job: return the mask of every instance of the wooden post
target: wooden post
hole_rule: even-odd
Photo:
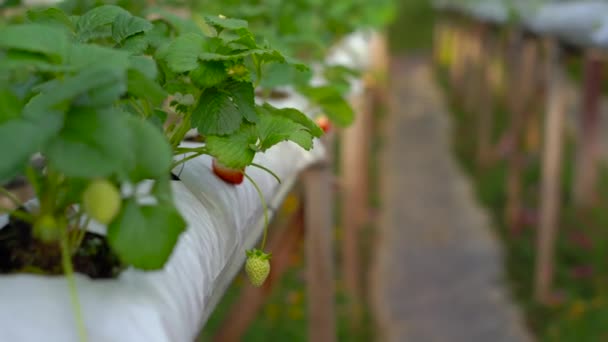
[[[361,279],[359,254],[359,238],[361,227],[368,221],[368,198],[369,140],[371,121],[371,113],[368,107],[367,97],[364,92],[351,99],[351,104],[357,113],[354,123],[348,128],[344,130],[342,138],[341,165],[341,196],[342,200],[341,225],[343,233],[342,256],[342,273],[345,291],[349,301],[351,321],[355,327],[361,315],[360,301],[361,297]]]
[[[492,41],[491,33],[487,26],[483,26],[480,36],[479,77],[475,80],[478,85],[477,95],[478,97],[478,107],[477,148],[477,165],[481,168],[486,167],[491,158],[492,144],[493,116],[493,100],[494,94],[492,88],[492,80],[491,78],[493,57],[496,53],[496,45]]]
[[[466,72],[467,73],[462,86],[465,87],[465,110],[471,114],[476,115],[478,114],[479,106],[481,99],[480,92],[481,78],[483,74],[482,55],[482,41],[484,32],[484,25],[478,22],[474,22],[470,26],[467,37],[468,42],[467,47],[468,54]]]
[[[433,31],[433,44],[432,48],[433,58],[433,65],[439,67],[443,67],[446,65],[443,65],[444,59],[443,60],[444,50],[443,52],[445,42],[444,31],[445,31],[443,21],[439,18],[434,22]]]
[[[512,233],[516,234],[519,232],[521,224],[522,200],[522,181],[521,181],[524,165],[524,155],[522,147],[524,126],[534,83],[537,80],[534,78],[535,68],[537,65],[538,47],[535,41],[531,39],[526,39],[523,44],[523,51],[511,51],[514,53],[521,54],[521,58],[514,71],[517,75],[513,84],[516,89],[510,88],[514,92],[511,107],[511,122],[509,134],[510,146],[508,161],[507,188],[507,202],[505,210],[505,216],[507,225]]]
[[[537,236],[537,252],[534,287],[536,300],[543,303],[551,301],[551,291],[554,268],[554,247],[556,239],[561,198],[560,180],[562,165],[563,135],[565,120],[565,98],[564,75],[560,65],[560,52],[556,40],[546,40],[547,60],[547,110],[545,122],[545,136],[543,150],[541,196],[540,224]]]
[[[304,172],[303,179],[305,187],[305,245],[307,270],[306,274],[308,294],[308,306],[309,324],[308,341],[324,341],[331,342],[336,340],[334,300],[333,243],[333,208],[332,171],[329,163],[322,163],[314,166]]]
[[[577,151],[575,167],[575,177],[573,185],[573,194],[575,205],[582,207],[587,207],[594,203],[596,195],[596,187],[598,179],[599,133],[601,86],[602,60],[598,52],[591,50],[585,52],[584,81],[582,100],[582,107],[577,145]]]
[[[368,106],[373,107],[377,105],[386,106],[388,103],[388,79],[390,59],[390,55],[387,41],[385,33],[380,31],[373,34],[369,44],[369,48],[371,52],[371,60],[370,69],[365,76],[366,83],[365,86],[369,91],[369,102]]]
[[[465,61],[466,63],[465,52],[465,30],[462,26],[462,24],[454,24],[453,27],[452,41],[453,57],[454,60],[451,75],[451,80],[453,92],[456,94],[455,98],[457,99],[461,98],[462,94],[462,90],[461,86],[464,75]],[[458,103],[462,105],[462,102]]]

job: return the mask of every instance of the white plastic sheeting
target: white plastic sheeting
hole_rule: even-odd
[[[554,35],[570,43],[583,46],[602,44],[594,38],[596,33],[602,25],[604,21],[608,20],[608,3],[604,1],[578,1],[572,2],[549,4],[540,7],[535,16],[531,18],[527,24],[533,31],[541,33]]]
[[[89,340],[95,342],[188,342],[194,339],[244,261],[246,249],[253,247],[261,235],[263,227],[263,209],[255,188],[247,179],[239,186],[228,185],[217,178],[211,170],[211,159],[206,155],[191,160],[173,171],[181,178],[172,184],[177,207],[188,223],[187,230],[182,234],[170,259],[161,271],[145,272],[131,268],[124,271],[116,280],[92,280],[82,275],[76,275],[77,287]],[[26,341],[69,342],[78,340],[73,308],[70,303],[68,286],[65,278],[25,274],[0,276],[0,341]],[[265,171],[251,167],[246,170],[260,187],[269,205],[270,215],[279,206],[301,170],[324,157],[324,150],[319,141],[315,141],[315,146],[309,153],[291,142],[284,142],[257,156],[255,162],[271,169],[282,179],[281,185]],[[340,57],[347,66],[362,68],[370,64],[366,47],[370,34],[358,33],[342,42],[345,46],[335,51],[348,48],[350,57]],[[278,107],[294,107],[311,114],[311,109],[303,97],[293,93],[287,99],[271,103]],[[6,224],[6,217],[0,217],[0,225]],[[104,227],[94,227],[98,231],[104,231]]]
[[[521,0],[436,0],[434,5],[438,8],[456,10],[470,15],[484,21],[500,23],[505,23],[509,18],[513,18],[526,28],[540,34],[551,35],[575,45],[582,46],[590,46],[604,48],[608,48],[608,1],[599,0],[561,1]]]

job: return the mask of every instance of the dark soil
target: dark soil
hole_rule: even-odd
[[[4,274],[17,273],[30,273],[56,275],[64,274],[61,262],[61,251],[58,243],[47,244],[33,238],[31,225],[12,217],[9,224],[0,231],[0,273]],[[124,268],[115,254],[113,254],[104,236],[95,233],[87,232],[79,248],[72,257],[72,262],[75,272],[85,274],[92,278],[115,278]]]

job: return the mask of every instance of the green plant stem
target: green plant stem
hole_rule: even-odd
[[[266,243],[269,224],[268,209],[265,199],[261,190],[257,184],[248,174],[244,173],[244,175],[253,185],[257,192],[262,204],[264,215],[264,229],[263,238],[261,243],[260,248],[263,252]]]
[[[280,178],[271,170],[259,164],[255,163],[251,163],[250,165],[257,168],[261,169],[265,171],[274,177],[280,185],[282,183]]]
[[[79,339],[82,342],[87,342],[87,335],[80,303],[78,295],[75,277],[71,259],[71,253],[68,239],[66,226],[64,224],[62,228],[63,230],[60,245],[61,243],[62,265],[68,283],[71,302],[74,310]]]
[[[200,147],[191,148],[187,147],[178,147],[174,149],[174,153],[177,154],[189,153],[192,152],[197,153],[201,153],[205,154],[209,152],[205,146],[202,146]]]
[[[253,87],[256,90],[261,82],[262,74],[262,68],[261,61],[254,55],[252,55],[252,59],[255,65],[256,79],[255,83]]]
[[[3,213],[8,214],[17,218],[25,222],[32,224],[34,220],[33,216],[23,211],[10,209],[6,208],[0,207],[0,213]]]
[[[205,152],[198,152],[185,158],[181,159],[178,161],[173,163],[171,169],[173,169],[178,166],[190,160],[205,154],[207,154],[206,150]]]
[[[78,224],[76,233],[74,234],[75,236],[70,243],[71,243],[70,250],[74,252],[80,247],[85,236],[87,231],[86,229],[91,219],[90,217],[87,217],[83,225]],[[78,222],[80,222],[80,215],[78,218]]]
[[[27,169],[26,167],[25,175],[37,195],[40,196],[41,188],[38,180],[36,174],[36,170],[30,165],[28,165]]]
[[[144,118],[148,117],[147,116],[146,112],[139,102],[135,99],[131,99],[130,103],[133,108]]]
[[[173,131],[170,138],[170,142],[173,149],[177,148],[184,138],[186,134],[191,128],[190,119],[192,112],[190,111],[185,113],[181,120],[181,121]]]
[[[23,205],[22,204],[21,202],[14,194],[3,187],[0,187],[0,194],[1,194],[7,197],[17,208]]]

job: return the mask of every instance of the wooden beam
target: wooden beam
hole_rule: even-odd
[[[308,341],[318,341],[331,342],[336,340],[336,333],[334,301],[335,301],[333,256],[333,229],[334,225],[333,212],[332,170],[329,163],[321,163],[305,171],[302,178],[305,188],[305,229],[306,273],[308,296]]]
[[[522,183],[522,175],[524,167],[524,156],[523,147],[525,122],[528,114],[529,106],[535,82],[535,69],[538,65],[538,46],[535,40],[531,39],[525,39],[521,50],[511,52],[520,55],[520,60],[517,64],[517,68],[513,72],[517,73],[513,84],[515,88],[510,90],[515,92],[514,97],[511,101],[511,122],[509,130],[509,136],[510,148],[508,156],[507,187],[507,202],[505,210],[506,223],[512,233],[517,234],[521,229],[522,197],[523,188]]]
[[[588,207],[594,203],[597,195],[596,189],[599,173],[598,165],[599,151],[600,100],[601,98],[601,91],[602,71],[603,61],[598,52],[593,50],[587,50],[585,54],[584,69],[584,80],[582,92],[582,106],[579,118],[579,132],[577,142],[577,150],[575,168],[575,176],[573,186],[573,196],[575,205],[579,207]]]
[[[543,149],[540,222],[537,238],[537,252],[534,287],[536,300],[542,303],[550,303],[552,296],[552,283],[554,271],[554,252],[557,233],[561,199],[561,177],[564,127],[565,123],[565,77],[560,64],[560,49],[555,40],[546,40],[547,91],[547,111],[545,121],[545,136]]]
[[[490,31],[487,26],[483,26],[480,33],[480,48],[479,65],[479,73],[478,78],[474,81],[478,83],[477,92],[478,100],[477,151],[476,159],[478,168],[482,168],[486,167],[491,159],[492,150],[492,139],[494,108],[494,93],[492,87],[492,68],[497,48]]]
[[[368,201],[369,159],[371,116],[367,92],[363,92],[350,99],[351,104],[356,112],[355,122],[343,132],[341,148],[341,193],[342,205],[341,212],[342,244],[342,274],[345,290],[350,306],[351,322],[356,325],[360,316],[361,281],[359,253],[359,237],[362,226],[367,222],[369,214]]]

